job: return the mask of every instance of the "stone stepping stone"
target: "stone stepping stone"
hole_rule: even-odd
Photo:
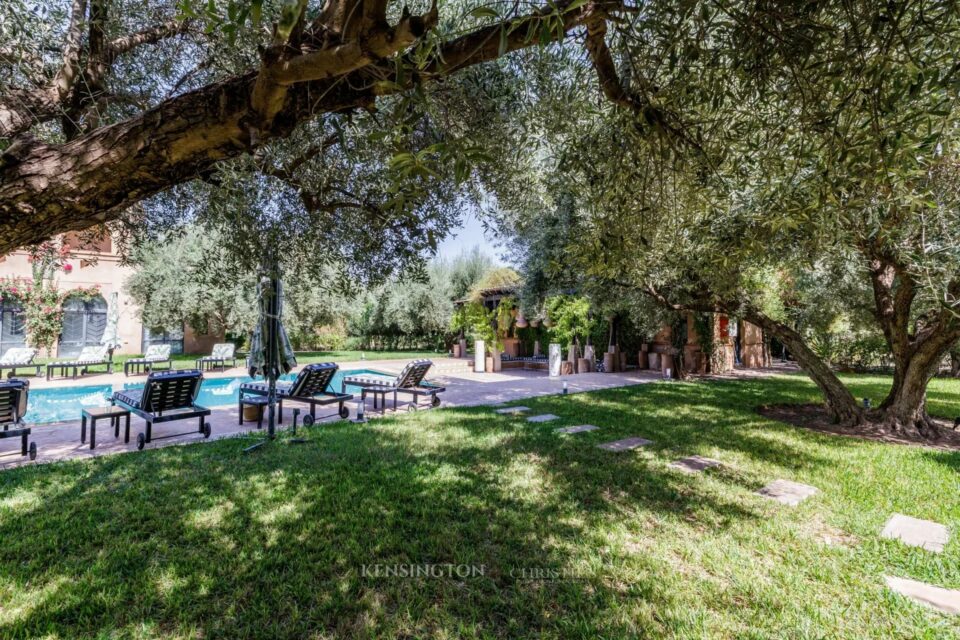
[[[527,422],[539,423],[546,422],[554,420],[559,419],[559,416],[552,414],[541,414],[543,415],[532,416],[527,418]]]
[[[902,514],[894,514],[887,522],[881,533],[881,537],[891,539],[897,539],[907,545],[920,547],[929,551],[938,553],[942,551],[949,539],[949,532],[947,527],[936,522],[913,518]]]
[[[639,437],[632,437],[597,445],[600,448],[609,451],[613,451],[617,452],[630,450],[653,443],[652,441]]]
[[[888,587],[895,592],[907,597],[921,604],[948,614],[960,614],[960,590],[951,590],[904,578],[885,576],[884,578]]]
[[[720,461],[713,459],[695,455],[672,462],[669,466],[676,469],[689,473],[694,473],[702,471],[706,469],[721,465]]]
[[[777,501],[785,505],[795,506],[804,500],[816,494],[819,490],[815,487],[783,479],[778,479],[764,487],[757,492],[760,495]]]
[[[497,409],[496,412],[497,414],[510,415],[518,415],[525,412],[530,411],[529,407],[523,406],[514,406],[501,409]]]
[[[586,424],[588,425],[583,425],[560,428],[555,430],[556,433],[567,434],[573,434],[587,432],[597,430],[600,428],[594,425]]]

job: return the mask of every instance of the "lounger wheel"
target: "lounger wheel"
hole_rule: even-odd
[[[432,396],[431,405],[433,407],[439,407],[441,403],[441,401],[439,397],[435,395]]]
[[[349,408],[345,406],[341,406],[339,410],[339,414],[340,418],[345,419],[349,417]]]
[[[137,437],[137,450],[143,450],[145,446],[146,442],[146,438],[144,434],[140,433]]]
[[[315,421],[315,419],[312,415],[308,414],[304,414],[302,422],[304,426],[308,427],[313,425]]]
[[[204,422],[203,429],[202,433],[205,439],[210,437],[212,432],[212,430],[210,422]]]
[[[31,442],[29,446],[28,452],[29,458],[31,461],[36,459],[37,455],[37,446],[36,442]]]
[[[418,406],[414,403],[411,403],[407,405],[407,411],[410,413],[416,412],[418,410]]]

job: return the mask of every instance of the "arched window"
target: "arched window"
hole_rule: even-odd
[[[103,297],[99,295],[89,300],[85,300],[77,296],[70,297],[64,302],[63,325],[58,353],[59,357],[72,357],[78,355],[84,347],[99,345],[105,329],[107,316],[107,304]]]
[[[26,335],[24,315],[20,302],[10,299],[3,299],[0,303],[0,354],[5,353],[8,348],[26,347],[25,340]]]

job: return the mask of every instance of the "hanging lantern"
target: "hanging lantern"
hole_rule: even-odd
[[[534,319],[529,322],[530,326],[530,327],[535,328],[539,327],[541,321],[537,318]]]
[[[529,326],[528,322],[524,316],[521,309],[517,314],[515,322],[517,328],[525,328]]]
[[[543,321],[543,326],[547,328],[551,328],[553,325],[553,323],[549,316],[546,316]]]

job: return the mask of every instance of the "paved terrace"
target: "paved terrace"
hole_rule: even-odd
[[[444,407],[490,405],[521,399],[561,393],[563,382],[567,381],[569,394],[644,383],[662,379],[650,371],[619,373],[591,373],[551,378],[544,372],[515,370],[499,373],[475,374],[467,366],[467,361],[438,357],[427,379],[447,387],[447,391],[440,396]],[[91,451],[88,444],[80,444],[80,414],[74,421],[35,425],[30,439],[38,444],[39,453],[35,463],[19,455],[19,439],[0,440],[0,470],[23,465],[136,451],[136,434],[144,430],[144,422],[135,415],[131,415],[131,443],[124,444],[122,425],[119,439],[115,437],[107,419],[97,422],[97,448]],[[121,374],[93,374],[75,380],[31,378],[31,389],[112,384],[117,391],[126,383],[146,380],[144,376],[125,376]],[[211,407],[212,440],[257,431],[255,422],[238,425],[238,406]],[[154,437],[186,430],[185,435],[163,439],[156,439],[146,448],[154,448],[203,441],[202,437],[194,431],[197,421],[193,419],[154,426]],[[405,360],[368,360],[342,363],[341,369],[372,369],[396,374],[407,364]],[[222,372],[209,372],[204,375],[209,378],[227,378],[247,375],[244,369],[238,367]],[[366,417],[375,419],[381,416],[380,410],[373,411],[372,403],[368,398]],[[292,412],[285,408],[285,428],[292,419]],[[355,412],[356,401],[349,404],[352,419]],[[405,402],[400,398],[398,411],[405,411]],[[388,402],[387,416],[393,413],[392,402]]]

